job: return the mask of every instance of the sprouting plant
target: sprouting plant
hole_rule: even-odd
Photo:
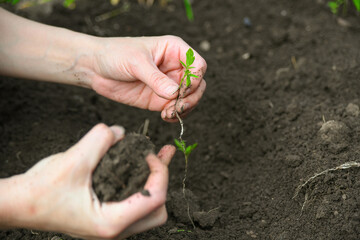
[[[0,3],[5,3],[3,2],[8,3],[10,3],[14,5],[18,3],[20,1],[18,0],[1,0]]]
[[[64,0],[63,2],[63,6],[69,8],[74,8],[75,6],[75,0]]]
[[[190,1],[191,0],[184,0],[184,4],[187,17],[189,21],[193,21],[194,19],[194,17],[191,4]]]
[[[186,141],[182,139],[184,131],[184,126],[183,121],[180,116],[176,109],[177,109],[177,104],[180,98],[182,98],[180,93],[181,89],[185,87],[185,90],[191,86],[191,77],[199,78],[190,71],[195,67],[191,67],[195,60],[194,52],[190,47],[186,53],[186,64],[180,60],[181,65],[184,67],[184,74],[180,81],[178,91],[179,93],[175,103],[175,113],[180,123],[181,129],[180,134],[178,139],[174,139],[175,144],[179,150],[184,154],[185,162],[185,168],[183,182],[182,180],[183,187],[182,189],[184,198],[187,204],[187,213],[190,221],[195,229],[195,225],[190,215],[190,210],[189,203],[186,197],[186,183],[188,164],[188,160],[189,156],[193,150],[197,147],[197,143],[190,145],[186,146]],[[185,80],[185,85],[184,83]]]
[[[343,10],[343,14],[346,14],[348,6],[348,0],[334,0],[329,2],[328,1],[328,5],[331,10],[333,14],[337,14],[340,7],[342,6]],[[360,0],[352,0],[353,3],[357,11],[360,12]]]

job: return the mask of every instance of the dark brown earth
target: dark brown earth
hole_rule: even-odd
[[[92,179],[94,191],[101,202],[114,201],[120,201],[125,199],[137,192],[141,192],[146,195],[150,194],[143,188],[150,173],[147,163],[145,159],[147,155],[154,152],[155,146],[145,135],[141,134],[130,133],[121,141],[114,146],[106,153],[93,173],[93,179]]]
[[[198,142],[199,146],[190,157],[187,186],[194,200],[192,206],[196,206],[196,230],[187,222],[182,220],[176,211],[176,199],[180,199],[184,166],[183,157],[179,151],[171,162],[168,203],[169,219],[165,225],[130,238],[135,239],[360,239],[360,168],[354,167],[328,172],[315,178],[303,187],[293,200],[297,187],[315,174],[351,161],[360,161],[360,67],[360,17],[352,10],[341,20],[330,12],[323,0],[258,0],[254,1],[234,0],[194,1],[195,22],[189,23],[186,19],[181,1],[173,1],[163,8],[156,4],[150,8],[140,6],[134,1],[128,11],[114,18],[97,23],[95,17],[114,8],[108,2],[99,0],[78,3],[77,8],[71,11],[58,6],[47,16],[19,11],[18,13],[42,22],[100,36],[147,36],[171,34],[182,37],[207,60],[208,70],[205,78],[208,84],[207,90],[199,106],[185,121],[185,139],[192,143]],[[110,101],[88,90],[74,87],[2,77],[0,83],[1,135],[0,176],[6,177],[25,171],[42,158],[67,149],[98,122],[124,125],[128,131],[137,131],[146,118],[150,120],[149,135],[157,148],[172,142],[179,132],[179,125],[162,122],[159,114],[133,108]],[[29,230],[0,231],[0,239],[50,239],[54,236],[71,239],[67,236],[55,233],[33,233]],[[251,25],[243,23],[246,16],[250,19]]]

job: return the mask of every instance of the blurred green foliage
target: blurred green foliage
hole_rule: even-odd
[[[343,13],[345,14],[347,10],[348,6],[348,0],[336,0],[328,2],[328,5],[333,14],[337,14],[339,10],[340,7],[344,8],[343,9]],[[360,0],[352,0],[353,3],[357,11],[360,12]]]

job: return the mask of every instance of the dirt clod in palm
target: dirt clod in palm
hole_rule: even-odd
[[[151,196],[150,192],[143,188],[144,185],[150,172],[149,171],[147,163],[145,159],[148,154],[154,152],[155,145],[145,136],[138,134],[128,134],[125,138],[114,146],[106,153],[93,173],[93,189],[101,202],[112,201],[120,201],[127,198],[134,193],[139,192],[146,196]]]

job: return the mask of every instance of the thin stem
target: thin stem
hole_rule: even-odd
[[[182,192],[183,190],[183,196],[187,204],[187,214],[190,221],[194,229],[196,228],[194,223],[191,217],[190,212],[190,207],[189,202],[186,196],[186,180],[187,176],[188,162],[188,158],[185,154],[185,169],[183,181],[182,184],[183,182],[183,187]]]
[[[175,113],[177,118],[178,118],[181,128],[180,134],[179,136],[179,140],[182,141],[182,137],[184,132],[184,126],[183,121],[178,113],[176,109],[176,103],[175,105]]]

